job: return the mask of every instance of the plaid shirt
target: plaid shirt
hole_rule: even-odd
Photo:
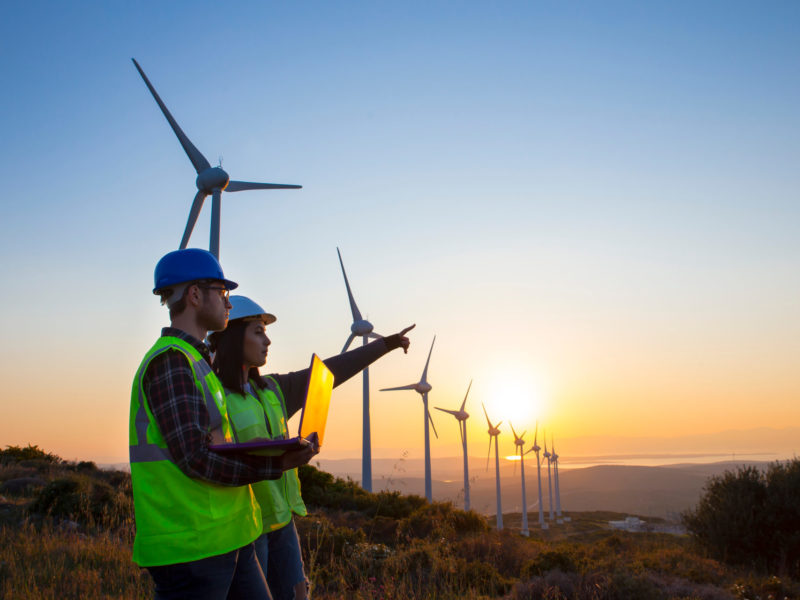
[[[209,450],[210,437],[209,426],[210,421],[203,394],[196,384],[192,370],[184,355],[178,351],[166,351],[151,361],[144,375],[143,388],[148,403],[174,462],[187,476],[214,484],[232,486],[240,486],[267,479],[277,479],[282,475],[278,458],[241,455],[223,455]],[[193,346],[210,362],[209,350],[204,343],[179,329],[167,327],[162,329],[162,335],[180,338]]]

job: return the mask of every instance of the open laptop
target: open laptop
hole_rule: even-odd
[[[291,450],[301,449],[308,446],[314,441],[321,447],[323,442],[324,434],[334,380],[333,374],[316,354],[312,354],[308,381],[305,398],[301,414],[299,430],[296,437],[285,439],[260,439],[237,443],[215,444],[210,445],[209,449],[222,453],[235,452],[239,453],[243,452],[261,455],[279,455]]]

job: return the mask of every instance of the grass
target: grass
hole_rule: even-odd
[[[517,535],[521,515],[505,514],[506,531],[493,530],[494,520],[456,509],[450,503],[426,503],[423,498],[392,493],[367,494],[353,482],[335,478],[310,466],[300,470],[304,493],[309,505],[309,516],[296,519],[314,599],[419,599],[598,600],[765,600],[800,599],[800,584],[793,580],[731,567],[701,555],[688,536],[610,530],[607,522],[625,516],[603,512],[569,513],[573,521],[540,532],[529,514],[531,538]],[[100,471],[90,463],[68,463],[50,455],[38,456],[28,448],[23,457],[0,453],[0,491],[9,480],[40,480],[36,484],[0,498],[0,597],[28,599],[51,598],[151,598],[154,590],[149,576],[130,561],[133,531],[128,474]]]

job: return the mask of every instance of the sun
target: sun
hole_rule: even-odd
[[[488,414],[493,423],[501,421],[506,425],[512,424],[517,433],[521,435],[524,430],[533,429],[537,420],[541,423],[543,415],[544,401],[544,388],[541,380],[532,373],[510,373],[497,376],[488,390],[485,403]]]

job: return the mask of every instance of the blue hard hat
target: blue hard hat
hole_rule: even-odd
[[[201,280],[217,280],[223,282],[227,290],[234,290],[238,284],[225,278],[221,267],[216,257],[208,251],[195,248],[189,248],[172,251],[161,258],[155,268],[153,293],[157,294],[159,290],[183,283]]]
[[[267,325],[276,322],[276,317],[266,311],[258,304],[246,296],[237,295],[229,297],[229,301],[232,307],[229,313],[229,322],[239,319],[250,318],[256,318],[261,319]]]

